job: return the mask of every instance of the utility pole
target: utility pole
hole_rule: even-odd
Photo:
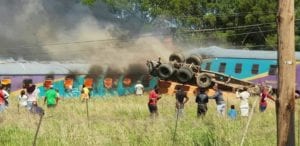
[[[294,125],[295,103],[295,88],[296,76],[295,63],[296,65],[295,58],[295,39],[294,28],[295,22],[294,24],[295,19],[294,10],[294,0],[278,0],[278,14],[277,18],[278,28],[278,63],[279,67],[278,84],[278,88],[276,104],[277,124],[277,145],[280,146],[295,145],[295,129]]]

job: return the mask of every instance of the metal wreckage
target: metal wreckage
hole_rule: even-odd
[[[158,86],[161,94],[165,94],[165,93],[169,94],[173,94],[177,90],[179,86],[184,86],[184,90],[191,94],[195,94],[198,88],[203,88],[210,89],[214,84],[218,84],[218,86],[221,90],[229,92],[234,92],[240,89],[245,88],[252,94],[259,94],[260,90],[260,87],[254,83],[247,81],[235,78],[222,73],[206,70],[201,67],[201,63],[205,60],[210,58],[209,56],[199,55],[193,54],[186,58],[182,53],[172,53],[169,57],[169,61],[165,63],[162,63],[160,58],[157,60],[148,60],[146,64],[148,68],[149,74],[154,77],[159,77]]]

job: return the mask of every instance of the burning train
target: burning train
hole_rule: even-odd
[[[46,89],[52,86],[59,91],[60,95],[65,98],[78,97],[80,96],[82,87],[85,86],[90,89],[92,97],[115,96],[121,96],[134,93],[134,87],[137,81],[141,81],[145,88],[145,90],[150,90],[157,84],[157,78],[150,76],[142,65],[130,65],[126,71],[120,71],[116,69],[107,67],[105,68],[84,63],[78,63],[66,62],[62,63],[56,62],[34,62],[22,61],[24,62],[16,61],[4,61],[0,63],[1,68],[0,73],[0,77],[1,85],[6,87],[7,90],[11,92],[20,90],[27,87],[30,84],[36,84],[40,91],[40,96],[44,96]]]

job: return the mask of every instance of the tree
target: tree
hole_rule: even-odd
[[[152,28],[164,28],[175,30],[175,38],[179,41],[183,40],[187,43],[190,43],[187,41],[198,39],[199,44],[203,38],[208,39],[212,38],[217,41],[223,42],[226,40],[236,46],[243,46],[247,44],[253,49],[274,49],[277,43],[276,37],[276,20],[277,6],[276,1],[272,0],[117,0],[82,0],[83,3],[92,7],[97,2],[103,2],[110,8],[111,12],[116,14],[120,21],[126,22],[133,17],[138,19],[144,26],[152,26]],[[296,16],[300,15],[300,10],[296,8],[300,6],[300,0],[295,0]],[[217,29],[217,31],[210,31],[206,33],[202,31],[198,31],[202,35],[195,35],[198,30],[202,30],[205,29]],[[298,37],[300,32],[296,31]],[[248,26],[246,27],[239,27],[241,26]],[[295,30],[299,29],[297,26]]]

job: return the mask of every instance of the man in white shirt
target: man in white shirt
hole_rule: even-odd
[[[237,98],[240,98],[241,102],[240,104],[241,116],[247,117],[249,114],[249,105],[248,100],[250,96],[250,94],[247,90],[246,88],[243,88],[241,92],[237,91],[236,94]]]
[[[28,99],[27,100],[27,105],[29,111],[32,107],[34,102],[37,102],[37,99],[40,91],[39,90],[36,86],[37,85],[30,84],[29,87],[28,86],[26,90]]]
[[[141,83],[141,81],[137,81],[137,84],[135,86],[135,94],[139,96],[142,96],[144,91],[144,87]]]

